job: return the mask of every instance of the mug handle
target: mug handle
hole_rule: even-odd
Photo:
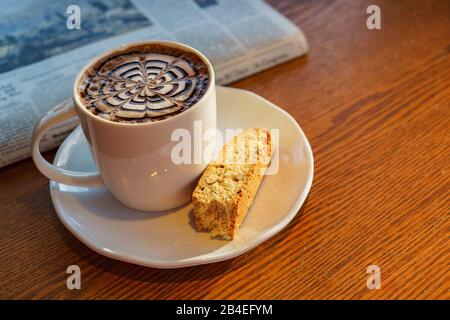
[[[90,187],[100,187],[104,186],[103,180],[98,172],[94,173],[72,171],[58,167],[49,163],[41,154],[39,148],[40,140],[49,129],[57,124],[62,122],[77,115],[71,98],[58,105],[43,116],[37,121],[33,129],[32,138],[32,157],[36,166],[43,175],[50,179],[63,184]]]

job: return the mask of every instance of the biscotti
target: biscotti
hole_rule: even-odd
[[[196,226],[198,230],[211,231],[211,236],[230,240],[234,238],[254,199],[272,155],[272,144],[269,130],[260,128],[251,128],[236,136],[222,148],[215,160],[209,164],[199,181],[193,193],[192,198]]]

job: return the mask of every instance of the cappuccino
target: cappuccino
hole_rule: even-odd
[[[101,61],[87,72],[80,83],[79,94],[84,106],[92,113],[104,119],[115,122],[130,123],[141,123],[159,121],[176,115],[190,108],[202,97],[208,88],[209,76],[207,67],[200,57],[191,52],[162,45],[153,44],[135,48],[128,52],[124,52]]]

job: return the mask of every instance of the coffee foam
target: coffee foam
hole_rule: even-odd
[[[87,109],[93,113],[108,120],[119,122],[134,123],[154,121],[165,119],[181,112],[193,105],[201,98],[207,89],[209,77],[205,64],[193,54],[177,49],[164,50],[160,47],[148,47],[143,51],[139,51],[121,54],[110,58],[89,72],[81,83],[80,96]]]

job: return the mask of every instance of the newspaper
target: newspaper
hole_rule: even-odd
[[[262,0],[110,0],[106,1],[96,0],[1,0],[0,5],[0,167],[30,156],[30,138],[33,125],[40,116],[62,101],[70,98],[74,79],[78,71],[92,58],[110,48],[133,41],[161,39],[179,41],[197,48],[209,58],[215,70],[217,84],[226,84],[306,53],[309,47],[302,31]],[[70,119],[51,130],[42,141],[41,151],[57,147],[78,123],[77,119]],[[69,29],[73,11],[67,9],[72,5],[79,7],[78,24]]]

